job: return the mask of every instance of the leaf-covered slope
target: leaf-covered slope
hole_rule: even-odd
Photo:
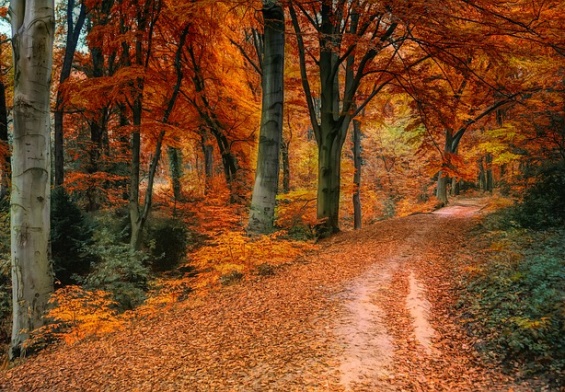
[[[450,296],[450,254],[455,247],[472,245],[465,238],[475,218],[424,214],[381,222],[360,231],[340,234],[323,243],[320,252],[299,258],[292,264],[277,268],[275,276],[255,276],[201,297],[195,295],[153,314],[141,316],[123,331],[91,340],[48,350],[1,374],[0,390],[15,391],[264,391],[269,390],[280,391],[405,390],[454,390],[463,391],[528,390],[513,385],[497,372],[478,365],[471,346],[449,312]],[[348,343],[340,338],[339,325],[352,316],[345,304],[352,283],[371,273],[375,281],[384,287],[374,288],[369,300],[382,309],[381,326],[391,338],[392,350],[385,377],[375,379],[345,378]],[[431,304],[429,319],[435,330],[430,353],[423,352],[418,346],[410,313],[405,307],[411,274],[420,281]],[[379,273],[390,273],[390,280],[379,279]]]

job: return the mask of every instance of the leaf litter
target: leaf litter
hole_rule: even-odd
[[[479,360],[471,342],[452,313],[455,298],[451,273],[453,250],[464,244],[470,248],[466,236],[477,220],[481,206],[463,203],[450,211],[444,208],[439,214],[422,214],[384,221],[355,232],[342,233],[321,243],[321,249],[280,267],[273,276],[248,275],[239,283],[186,298],[156,312],[133,317],[123,331],[87,339],[72,345],[55,345],[0,374],[0,391],[335,391],[520,391],[547,390],[543,386],[517,383],[498,369]]]

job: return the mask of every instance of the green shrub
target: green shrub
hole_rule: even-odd
[[[313,239],[316,237],[315,233],[313,229],[307,225],[302,223],[298,223],[291,226],[287,231],[289,239],[297,241],[308,241]]]
[[[130,239],[130,232],[131,234],[129,213],[127,208],[118,208],[114,209],[106,210],[96,212],[93,216],[93,218],[96,223],[96,227],[103,228],[117,241],[121,243],[128,243]]]
[[[53,190],[51,197],[51,246],[53,265],[56,279],[63,285],[78,283],[71,277],[77,275],[79,276],[87,274],[94,259],[92,255],[88,253],[87,248],[92,242],[93,230],[93,225],[89,220],[86,215],[84,215],[62,187],[58,187]]]
[[[168,218],[164,219],[152,218],[147,229],[146,238],[147,243],[152,255],[151,262],[154,270],[159,271],[163,271],[170,270],[179,264],[185,256],[188,243],[188,232],[184,223],[180,220]]]
[[[276,274],[275,269],[276,268],[272,265],[267,263],[263,263],[256,266],[256,271],[257,275],[262,276],[273,276]]]
[[[388,219],[394,217],[396,213],[396,208],[394,200],[392,197],[387,197],[389,198],[384,199],[382,203],[383,214],[382,212],[382,214],[383,218]]]
[[[535,185],[526,191],[523,200],[517,207],[515,213],[515,220],[523,227],[537,230],[552,227],[557,227],[565,224],[565,164],[551,166],[542,170]]]
[[[244,275],[242,272],[235,270],[223,275],[219,277],[220,283],[224,286],[229,286],[238,283],[243,279]]]
[[[147,255],[142,252],[130,252],[129,245],[118,242],[108,230],[104,229],[95,234],[95,244],[90,247],[91,254],[98,259],[91,272],[85,277],[75,277],[79,282],[83,284],[84,288],[89,290],[98,289],[110,292],[122,311],[132,309],[139,305],[145,300],[150,276],[150,269],[147,265]]]
[[[467,282],[468,291],[460,304],[469,319],[468,327],[484,341],[485,352],[494,353],[497,358],[510,365],[518,365],[525,374],[532,374],[541,371],[557,374],[565,370],[565,257],[565,230],[538,233],[521,230],[498,233],[496,246],[497,252],[488,262],[480,274],[472,276]]]

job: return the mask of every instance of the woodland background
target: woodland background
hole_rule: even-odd
[[[535,262],[523,253],[524,244],[480,279],[500,279],[498,290],[515,285],[530,285],[531,306],[516,322],[516,330],[498,344],[545,368],[546,363],[561,371],[565,361],[563,289],[564,269],[562,240],[565,209],[565,5],[559,0],[512,1],[358,1],[284,1],[285,25],[284,109],[275,231],[259,237],[247,237],[246,230],[255,173],[261,114],[263,37],[262,2],[251,1],[68,0],[58,4],[52,96],[54,150],[51,242],[56,288],[48,323],[29,340],[29,353],[61,337],[69,342],[117,328],[125,312],[187,298],[192,292],[234,283],[251,273],[270,275],[276,267],[315,247],[321,217],[316,208],[320,142],[317,129],[323,122],[321,64],[326,44],[337,47],[336,86],[338,107],[342,109],[349,90],[340,84],[350,70],[358,84],[344,116],[353,121],[345,130],[340,160],[339,227],[346,230],[397,216],[432,210],[459,194],[495,193],[518,202],[500,216],[493,232],[512,232],[512,247],[524,234],[550,242]],[[10,123],[13,71],[9,36],[3,35],[0,42],[0,239],[0,340],[9,342],[10,306],[9,207],[10,171]],[[326,7],[344,19],[327,39],[319,16]],[[146,224],[138,240],[132,241],[131,202]],[[353,31],[350,24],[354,13],[364,30]],[[513,275],[517,262],[531,269]],[[493,302],[501,300],[501,290],[492,292]],[[497,285],[481,281],[486,291]],[[352,200],[358,199],[357,219]]]

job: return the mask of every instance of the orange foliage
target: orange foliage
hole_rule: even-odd
[[[220,282],[219,278],[234,272],[246,274],[256,272],[259,266],[265,264],[275,267],[288,263],[316,247],[309,243],[284,239],[285,233],[278,233],[268,236],[262,236],[254,238],[249,237],[242,231],[231,231],[218,236],[207,245],[200,248],[191,255],[190,265],[194,266],[201,272],[198,277],[195,288],[207,288],[217,286]]]
[[[10,153],[9,145],[5,142],[0,140],[0,161],[3,162],[7,159],[5,158],[8,157]],[[0,165],[0,172],[2,169],[2,165]]]
[[[276,222],[278,226],[283,227],[291,228],[298,225],[302,225],[308,227],[312,227],[317,223],[316,212],[316,190],[306,190],[302,189],[293,191],[287,194],[278,195],[277,218]]]
[[[36,331],[28,344],[33,345],[44,340],[59,339],[70,345],[90,336],[112,332],[123,328],[123,323],[119,318],[115,307],[115,303],[111,298],[111,294],[100,290],[92,291],[85,290],[78,286],[67,286],[56,291],[50,300],[52,307],[46,316],[48,323]]]
[[[97,203],[100,207],[111,207],[113,208],[125,205],[126,201],[123,194],[122,185],[127,181],[127,177],[106,172],[100,171],[93,173],[86,173],[75,171],[69,173],[65,179],[65,185],[69,193],[73,193],[81,195],[86,195],[90,198],[96,199]]]

